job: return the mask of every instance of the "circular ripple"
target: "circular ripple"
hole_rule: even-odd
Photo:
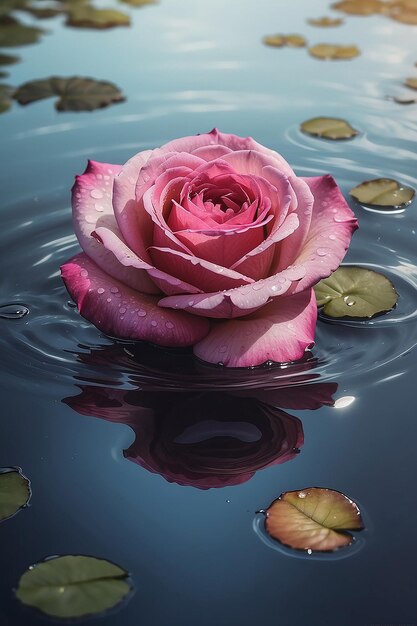
[[[316,347],[300,362],[281,366],[276,364],[250,369],[226,369],[202,363],[193,357],[191,350],[170,350],[143,343],[121,342],[105,336],[92,325],[81,317],[70,301],[60,277],[59,266],[79,249],[73,232],[67,190],[58,189],[47,197],[22,202],[3,211],[5,226],[0,237],[0,245],[4,253],[3,270],[0,280],[3,304],[17,303],[28,308],[30,313],[19,319],[0,319],[0,341],[3,357],[1,362],[7,384],[21,385],[23,380],[31,392],[45,393],[45,389],[68,386],[68,382],[85,381],[108,386],[183,390],[202,389],[274,388],[297,385],[315,380],[358,378],[360,386],[384,377],[383,368],[389,364],[391,375],[394,363],[417,344],[417,271],[415,255],[415,234],[400,216],[382,216],[358,215],[361,227],[353,240],[347,262],[379,271],[392,280],[400,296],[397,307],[386,315],[368,321],[319,319],[316,336]]]

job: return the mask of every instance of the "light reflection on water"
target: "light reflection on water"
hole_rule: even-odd
[[[160,0],[160,4],[131,12],[134,26],[100,33],[65,29],[60,18],[45,23],[51,32],[37,45],[22,49],[23,62],[10,67],[10,85],[52,74],[92,76],[117,83],[127,96],[127,102],[95,113],[57,114],[50,100],[19,108],[1,116],[3,164],[0,173],[3,227],[0,236],[2,301],[27,304],[31,313],[20,320],[0,320],[2,363],[2,465],[21,465],[33,484],[31,507],[2,526],[1,616],[7,625],[48,623],[14,605],[10,591],[24,568],[48,554],[82,552],[111,559],[132,571],[138,593],[121,613],[102,618],[110,626],[214,626],[245,626],[278,619],[283,626],[360,626],[367,623],[409,623],[414,620],[414,558],[410,543],[417,521],[410,495],[414,493],[416,420],[414,399],[416,324],[416,203],[397,215],[374,215],[354,205],[360,224],[346,261],[386,269],[401,293],[398,308],[362,328],[319,322],[316,349],[304,368],[229,375],[230,379],[181,355],[167,357],[162,351],[138,348],[143,360],[130,356],[131,346],[116,347],[71,309],[56,267],[77,249],[71,226],[69,196],[74,174],[84,170],[86,158],[123,163],[136,151],[153,147],[179,136],[217,128],[249,136],[280,151],[303,176],[332,172],[345,193],[365,178],[389,175],[416,188],[416,108],[387,101],[386,96],[412,94],[401,85],[417,60],[416,28],[388,21],[385,17],[350,18],[338,29],[319,29],[306,25],[305,18],[328,14],[328,2],[299,0],[286,4],[263,0],[252,3],[184,0]],[[204,491],[171,483],[163,479],[168,463],[155,474],[127,460],[121,451],[135,446],[127,424],[88,418],[60,402],[79,394],[78,385],[112,394],[148,390],[160,397],[163,389],[188,391],[198,382],[202,387],[197,394],[223,385],[222,392],[274,393],[292,383],[337,384],[337,399],[355,396],[355,402],[337,411],[326,405],[313,411],[294,402],[287,411],[303,421],[304,445],[290,462],[263,468],[245,483]],[[330,562],[293,559],[262,544],[251,528],[255,511],[266,506],[283,491],[310,485],[323,485],[345,492],[366,507],[368,531],[363,549],[347,558]],[[306,50],[268,49],[260,43],[265,33],[302,32],[312,44],[323,40],[360,45],[363,54],[352,62],[328,63],[310,58]],[[320,141],[299,133],[299,123],[316,115],[346,117],[362,134],[343,144]],[[166,463],[169,449],[163,436],[158,439]],[[134,433],[146,449],[139,419]],[[159,407],[159,424],[166,424],[167,413]],[[180,384],[172,363],[181,370]]]

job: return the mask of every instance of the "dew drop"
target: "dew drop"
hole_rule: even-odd
[[[188,307],[189,305],[190,307],[194,305],[194,300],[190,300],[188,303]]]
[[[99,199],[103,198],[103,192],[99,189],[92,189],[90,193],[91,197],[95,199]]]
[[[157,321],[153,320],[151,322],[151,326],[156,327],[158,325]]]
[[[125,307],[121,307],[120,310],[120,312],[123,316],[124,312],[125,314],[127,310]]]
[[[114,294],[118,293],[118,291],[119,291],[117,287],[111,287],[110,290],[110,292]]]
[[[168,329],[172,329],[174,328],[174,324],[172,322],[168,321],[165,324],[166,328]]]
[[[145,317],[147,314],[145,310],[141,309],[139,309],[137,313],[138,316],[141,317]]]
[[[333,234],[331,234],[327,237],[331,240],[336,240],[336,236]]]
[[[298,493],[298,498],[304,499],[304,497],[305,499],[307,495],[306,492],[301,491],[301,492]]]
[[[347,295],[346,297],[345,295],[343,299],[347,306],[350,306],[348,307],[355,305],[356,301],[354,299],[350,299],[350,296]]]
[[[29,313],[29,309],[25,306],[20,304],[9,304],[5,305],[0,305],[0,318],[5,319],[20,319]]]
[[[92,224],[96,223],[96,217],[93,215],[86,215],[84,219],[85,219],[86,222]]]
[[[318,256],[326,256],[328,254],[328,250],[325,248],[318,248],[316,252]]]
[[[103,289],[105,288],[98,288],[97,292],[99,293],[97,294],[103,294],[105,290]]]
[[[259,283],[255,283],[252,285],[252,289],[256,291],[262,290],[264,286],[263,284],[258,282]]]
[[[95,210],[98,212],[103,212],[104,210],[103,206],[97,203],[95,205]]]
[[[80,272],[80,276],[85,277],[89,276],[88,275],[88,271],[86,269],[82,269]]]
[[[109,303],[113,300],[109,297],[107,299],[108,304]]]

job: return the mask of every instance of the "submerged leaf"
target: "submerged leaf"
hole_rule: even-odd
[[[315,136],[334,140],[349,139],[359,134],[357,130],[352,127],[348,122],[342,119],[335,118],[317,117],[306,121],[301,124],[301,130],[305,133]]]
[[[0,47],[9,47],[22,46],[36,43],[44,32],[44,31],[38,28],[24,25],[14,18],[8,16],[0,18]]]
[[[106,560],[80,555],[76,556],[66,555],[52,558],[42,562],[29,569],[21,576],[16,592],[16,596],[22,603],[38,609],[47,615],[60,618],[77,618],[100,613],[114,607],[122,601],[131,590],[127,572],[118,566]]]
[[[120,26],[130,26],[130,20],[129,16],[119,11],[108,9],[97,9],[93,7],[80,5],[73,8],[70,10],[66,23],[67,25],[80,28],[84,28],[105,29]]]
[[[344,22],[344,20],[340,18],[324,17],[320,18],[311,18],[307,20],[308,23],[313,26],[320,27],[334,27],[342,25]]]
[[[353,45],[351,46],[336,45],[332,44],[318,44],[308,49],[309,53],[313,56],[320,59],[325,60],[344,60],[353,58],[360,55],[360,49]]]
[[[318,306],[323,308],[323,313],[333,318],[348,317],[371,318],[376,315],[392,310],[398,299],[398,295],[393,285],[386,277],[379,273],[363,268],[352,266],[341,266],[331,276],[320,281],[314,288]]]
[[[287,46],[292,47],[305,47],[307,43],[304,37],[300,35],[295,34],[285,35],[278,34],[274,35],[266,36],[263,39],[263,43],[270,46],[279,47]]]
[[[415,192],[412,188],[403,186],[396,180],[385,178],[382,178],[365,181],[351,190],[350,194],[364,206],[377,207],[385,207],[395,209],[402,208],[410,204],[415,196]]]
[[[417,77],[411,77],[406,79],[405,84],[409,88],[417,90]]]
[[[21,104],[28,104],[43,99],[55,96],[60,97],[55,105],[58,111],[91,111],[95,109],[104,107],[114,103],[123,101],[124,97],[118,88],[113,84],[109,82],[95,80],[91,78],[74,77],[64,78],[55,76],[50,78],[27,82],[18,88],[13,97]]]
[[[351,545],[354,540],[353,536],[347,531],[362,530],[364,527],[358,506],[351,500],[340,492],[323,488],[308,488],[300,491],[285,492],[269,506],[266,512],[265,528],[269,535],[283,544],[295,549],[311,552],[325,552],[332,551]]]
[[[377,13],[382,13],[386,11],[386,4],[380,0],[344,0],[334,3],[332,6],[333,9],[339,10],[349,14],[358,15],[369,15]]]
[[[20,61],[20,57],[12,55],[4,54],[0,54],[0,66],[5,65],[9,65],[17,63]]]
[[[14,469],[0,470],[0,521],[10,518],[28,503],[31,493],[29,481],[21,472]]]

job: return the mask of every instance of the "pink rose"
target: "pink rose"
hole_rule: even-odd
[[[62,266],[62,275],[70,295],[77,303],[81,314],[106,334],[123,339],[144,340],[165,346],[194,346],[194,354],[205,361],[235,367],[255,366],[267,361],[286,362],[299,359],[313,342],[317,313],[312,286],[338,268],[358,224],[333,178],[329,176],[298,178],[286,161],[277,153],[249,139],[214,131],[210,133],[175,140],[157,149],[138,153],[123,166],[89,162],[86,172],[77,178],[73,190],[73,214],[75,231],[83,251]]]

